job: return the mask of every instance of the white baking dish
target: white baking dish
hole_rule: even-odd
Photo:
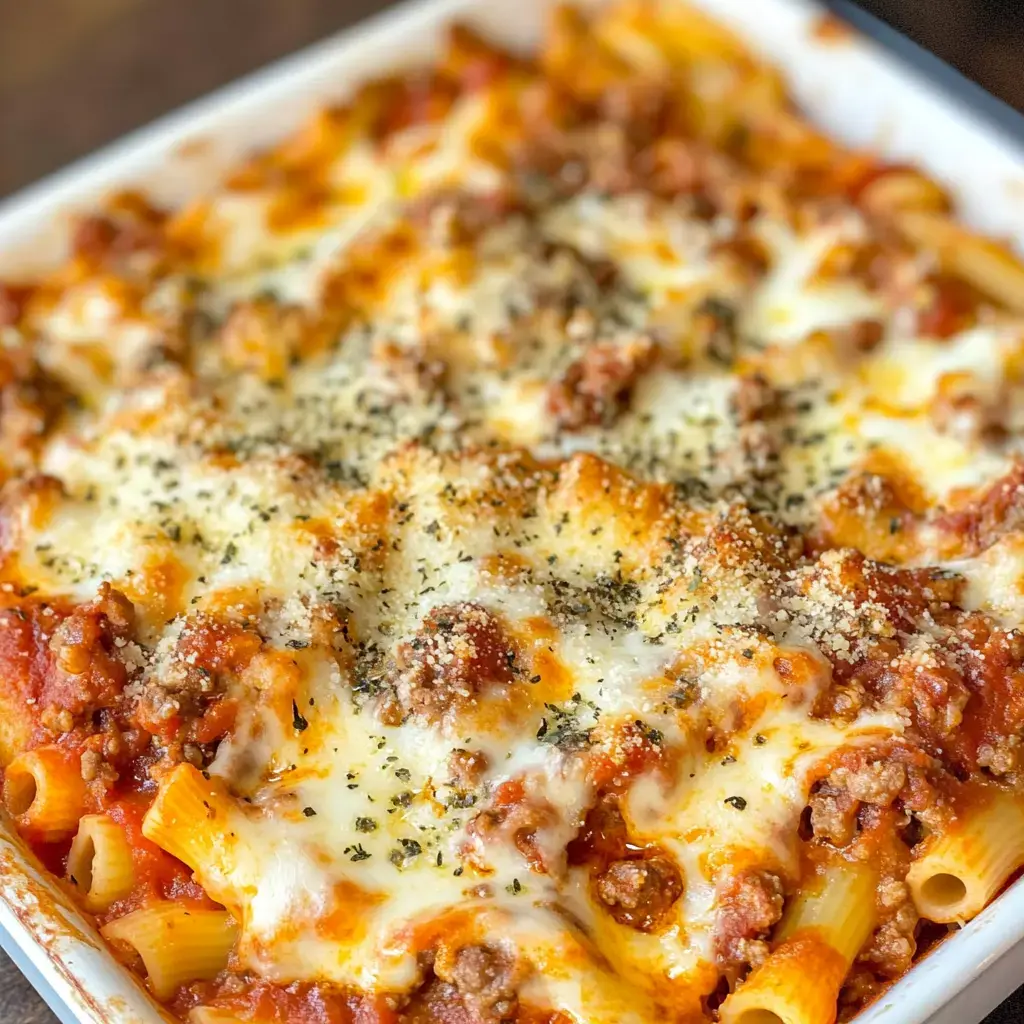
[[[430,57],[446,24],[458,16],[506,44],[525,47],[537,39],[550,0],[422,0],[393,10],[196,103],[0,205],[0,274],[31,271],[60,257],[69,213],[95,202],[105,191],[130,184],[143,187],[166,202],[197,192],[246,151],[284,134],[320,105],[343,96],[356,83],[383,70]],[[1011,237],[1024,250],[1024,153],[957,103],[943,96],[864,40],[823,42],[812,33],[821,11],[806,0],[691,0],[736,29],[751,45],[785,68],[795,94],[820,125],[848,142],[875,146],[890,156],[923,164],[958,196],[965,219],[980,228]],[[166,1019],[136,983],[111,958],[87,924],[37,868],[7,825],[0,819],[0,930],[6,946],[67,1024],[142,1024]],[[924,960],[857,1020],[860,1024],[973,1024],[1024,979],[1024,878],[967,927]]]

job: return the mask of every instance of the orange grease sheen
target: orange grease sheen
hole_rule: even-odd
[[[342,945],[353,943],[362,938],[370,912],[387,900],[387,895],[370,892],[350,881],[342,881],[334,885],[334,909],[317,921],[316,929],[319,934]]]

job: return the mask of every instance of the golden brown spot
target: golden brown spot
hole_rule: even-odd
[[[185,611],[184,590],[192,575],[172,551],[156,553],[147,559],[140,570],[117,585],[138,606],[142,618],[153,626],[160,626]]]
[[[856,34],[854,30],[849,24],[830,12],[825,12],[814,16],[811,27],[811,35],[817,41],[826,45],[836,45],[850,42],[856,39]]]

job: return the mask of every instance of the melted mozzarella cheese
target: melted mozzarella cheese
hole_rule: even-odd
[[[797,237],[783,225],[771,220],[759,224],[759,235],[770,247],[774,256],[774,267],[760,287],[747,313],[746,330],[752,337],[775,344],[796,344],[817,330],[837,328],[883,315],[884,307],[880,300],[853,283],[815,283],[811,279],[829,250],[845,239],[856,239],[862,235],[862,227],[853,217],[840,226],[822,229],[806,237]]]
[[[557,208],[546,218],[545,228],[552,237],[575,246],[588,255],[613,259],[633,284],[659,301],[676,294],[688,292],[715,275],[707,250],[713,238],[711,230],[698,222],[685,218],[666,204],[660,204],[643,195],[627,195],[615,198],[584,196]]]
[[[819,582],[798,593],[793,579],[811,570],[746,511],[812,529],[821,501],[879,450],[900,456],[934,507],[960,488],[980,489],[1012,467],[1015,450],[941,430],[929,407],[952,375],[984,402],[997,402],[1018,358],[1019,328],[984,324],[943,342],[912,335],[878,292],[821,271],[835,247],[865,241],[871,229],[854,210],[800,233],[792,219],[763,212],[751,227],[770,265],[763,277],[741,275],[719,252],[740,227],[649,196],[584,191],[534,212],[496,216],[469,241],[447,228],[446,192],[483,196],[516,184],[508,169],[479,157],[490,108],[487,89],[458,102],[448,118],[380,140],[348,139],[323,173],[327,197],[311,219],[275,227],[276,186],[212,193],[204,228],[217,243],[210,268],[169,277],[137,306],[104,279],[74,282],[38,321],[40,361],[89,400],[45,446],[38,467],[63,485],[47,507],[12,506],[18,582],[86,602],[108,581],[140,609],[136,690],[171,681],[188,619],[201,611],[258,627],[267,659],[231,682],[243,710],[210,767],[239,799],[229,847],[196,872],[210,893],[240,914],[240,965],[276,982],[321,981],[404,995],[421,982],[430,923],[472,919],[469,937],[526,958],[522,1001],[601,1024],[663,1020],[666,1006],[695,1016],[720,979],[714,951],[721,880],[749,866],[799,881],[799,822],[818,771],[837,750],[902,737],[906,723],[895,711],[867,710],[846,725],[811,715],[830,678],[818,641],[847,654],[858,615]],[[590,870],[567,855],[630,728],[658,766],[623,769],[612,784],[635,843],[656,845],[679,865],[684,892],[660,927],[647,933],[617,923],[598,897]],[[326,283],[360,275],[352,253],[401,226],[417,238],[393,263],[380,254],[380,293],[329,323],[333,333],[313,355],[290,353],[285,379],[268,381],[232,366],[221,349],[224,319],[257,294],[321,317]],[[400,725],[382,722],[376,688],[393,687],[397,661],[425,658],[421,629],[436,608],[481,606],[506,636],[513,681],[457,694],[435,719],[407,710]],[[1012,533],[978,556],[948,566],[968,577],[966,603],[1016,627],[1024,620],[1024,552]],[[587,356],[641,340],[657,355],[629,381]],[[209,324],[174,367],[146,370],[148,355],[195,317]],[[864,319],[885,322],[879,349],[862,355],[829,338]],[[559,422],[552,387],[573,385],[598,411],[581,424]],[[519,791],[532,819],[506,830],[499,795]],[[773,662],[794,649],[811,666],[800,686],[780,676]],[[477,754],[482,768],[472,785],[454,784],[454,753]],[[405,203],[438,194],[437,217],[413,229]],[[720,349],[700,341],[694,311],[719,315]],[[327,644],[313,625],[326,610],[343,629]],[[741,386],[753,383],[768,395],[760,408],[743,409]],[[725,739],[709,752],[709,730]]]
[[[921,451],[928,451],[928,460],[922,467],[921,482],[936,501],[940,501],[952,491],[961,488],[979,489],[1003,476],[1012,466],[1012,459],[1002,453],[936,431],[927,419],[920,417],[891,417],[869,412],[860,421],[860,433],[866,445],[886,449],[915,464]]]
[[[327,512],[324,503],[295,485],[289,467],[269,460],[249,462],[242,471],[203,457],[183,458],[181,450],[156,438],[111,432],[87,446],[52,447],[46,468],[61,477],[68,495],[44,524],[27,528],[21,556],[21,570],[51,590],[64,590],[86,601],[103,580],[112,580],[131,592],[147,573],[165,564],[171,574],[161,586],[166,592],[153,596],[155,605],[162,608],[165,597],[185,606],[195,593],[255,585],[265,598],[312,590],[305,578],[316,540],[305,525],[311,511]]]
[[[639,631],[619,631],[596,625],[580,625],[564,631],[559,649],[560,656],[573,673],[574,691],[600,709],[601,713],[616,716],[649,715],[663,704],[667,682],[664,675],[677,654],[670,648],[652,643]]]
[[[989,327],[980,327],[963,332],[942,342],[919,339],[892,340],[874,357],[866,363],[863,372],[867,388],[884,406],[911,411],[926,406],[934,397],[944,377],[955,375],[971,393],[985,400],[994,399],[1003,380],[1005,359],[1009,352],[1012,334]]]
[[[511,940],[542,972],[532,979],[528,993],[539,1003],[586,1019],[608,1022],[651,1019],[642,993],[602,976],[583,937],[551,908],[558,897],[557,878],[531,873],[506,845],[476,844],[473,868],[464,860],[473,805],[452,798],[447,761],[458,743],[480,746],[490,765],[488,784],[526,775],[562,812],[540,838],[541,847],[560,854],[578,827],[591,792],[581,764],[549,745],[523,743],[518,726],[505,733],[449,738],[409,721],[398,728],[380,725],[338,693],[337,668],[324,665],[311,679],[303,709],[311,724],[298,740],[285,740],[274,748],[271,782],[259,785],[249,794],[251,814],[234,828],[229,874],[198,875],[211,890],[244,902],[239,954],[245,964],[281,982],[314,977],[369,989],[402,990],[413,985],[421,973],[415,948],[409,946],[409,931],[459,908],[471,908],[479,938],[498,944]],[[212,771],[230,774],[247,741],[240,736],[223,746]]]
[[[963,575],[968,583],[963,603],[967,608],[981,610],[990,615],[1008,629],[1018,629],[1024,621],[1024,535],[1013,530],[975,558],[946,563],[946,568]]]

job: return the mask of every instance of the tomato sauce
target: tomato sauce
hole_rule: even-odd
[[[199,1005],[214,1007],[237,1013],[242,1019],[258,1021],[262,1024],[396,1024],[398,1016],[389,1006],[385,996],[370,996],[327,985],[300,983],[276,985],[253,976],[241,976],[225,973],[212,982],[196,982],[181,989],[170,1004],[171,1011],[185,1018],[189,1010]]]

